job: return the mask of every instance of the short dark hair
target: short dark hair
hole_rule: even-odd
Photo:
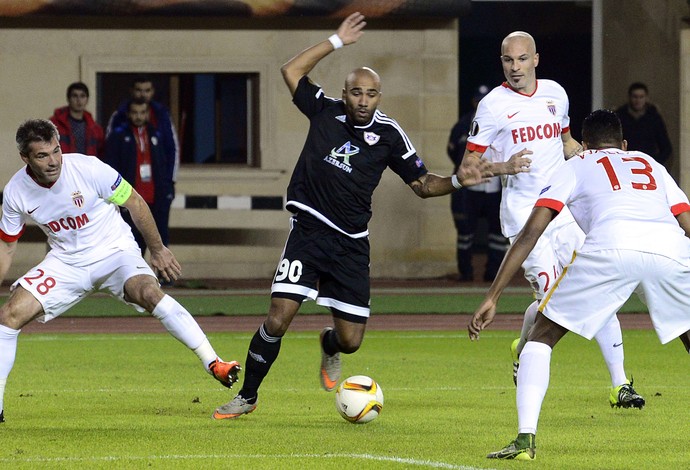
[[[137,98],[137,99],[130,99],[127,105],[127,112],[131,111],[131,106],[134,105],[147,105],[147,109],[148,107],[148,103],[145,99],[141,98]]]
[[[85,83],[81,82],[74,82],[68,86],[66,94],[68,101],[73,90],[79,90],[84,91],[87,97],[87,99],[90,95],[88,87]]]
[[[30,119],[23,122],[17,130],[15,140],[20,154],[24,156],[28,155],[30,144],[36,142],[50,142],[54,138],[59,139],[59,133],[57,127],[50,120],[44,119]]]
[[[645,83],[639,82],[634,82],[629,86],[628,91],[628,96],[630,96],[634,90],[643,90],[647,95],[648,93],[648,88]]]
[[[622,126],[619,118],[613,111],[606,109],[602,109],[591,112],[584,120],[582,127],[582,135],[583,143],[590,149],[609,147],[614,147],[621,148],[623,139]]]
[[[131,85],[133,88],[135,84],[139,83],[143,83],[150,82],[153,86],[153,80],[151,76],[146,74],[139,74],[135,76],[134,76],[132,80],[131,81]]]

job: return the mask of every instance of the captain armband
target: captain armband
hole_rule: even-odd
[[[120,206],[128,200],[132,193],[133,189],[131,185],[126,180],[122,179],[120,183],[116,188],[112,196],[109,197],[108,200],[109,201]]]

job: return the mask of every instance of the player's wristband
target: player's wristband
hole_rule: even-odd
[[[341,39],[337,34],[332,34],[328,39],[328,41],[332,44],[333,48],[337,50],[338,49],[343,47],[344,45],[343,41]]]
[[[453,174],[451,177],[451,183],[454,188],[459,190],[460,189],[463,187],[461,183],[460,183],[456,174]]]

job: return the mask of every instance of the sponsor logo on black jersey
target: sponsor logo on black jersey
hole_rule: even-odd
[[[349,173],[353,170],[349,161],[351,156],[358,154],[360,150],[357,146],[353,145],[348,141],[337,149],[334,147],[329,154],[323,160]]]

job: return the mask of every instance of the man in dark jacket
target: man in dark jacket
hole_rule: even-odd
[[[135,100],[144,100],[148,105],[148,123],[154,127],[159,133],[160,143],[165,154],[166,159],[173,159],[174,163],[174,167],[172,171],[173,181],[176,181],[180,161],[179,148],[177,133],[168,108],[160,102],[154,100],[155,90],[152,79],[149,76],[141,75],[134,78],[130,90],[130,98],[122,102],[118,108],[111,116],[106,129],[106,138],[115,129],[127,123],[128,117],[128,106],[130,101]]]
[[[89,89],[83,82],[76,82],[69,85],[66,93],[68,105],[63,107],[56,108],[50,119],[57,127],[60,137],[60,146],[63,153],[78,153],[95,156],[101,156],[104,142],[104,133],[102,127],[95,122],[91,114],[85,109],[89,99]]]
[[[106,140],[104,161],[117,170],[124,179],[130,182],[149,205],[164,245],[169,246],[169,231],[168,227],[170,208],[174,196],[173,173],[175,164],[174,156],[164,151],[159,131],[148,122],[149,104],[143,100],[134,100],[129,103],[127,114],[128,119],[126,123],[112,130]],[[147,248],[143,238],[126,211],[122,211],[122,216],[131,227],[136,240],[143,254]]]
[[[669,160],[672,152],[672,147],[663,118],[654,105],[649,102],[647,86],[639,81],[629,85],[628,94],[628,103],[615,110],[622,124],[624,138],[628,144],[628,150],[638,150],[651,156],[658,162],[664,164]]]

